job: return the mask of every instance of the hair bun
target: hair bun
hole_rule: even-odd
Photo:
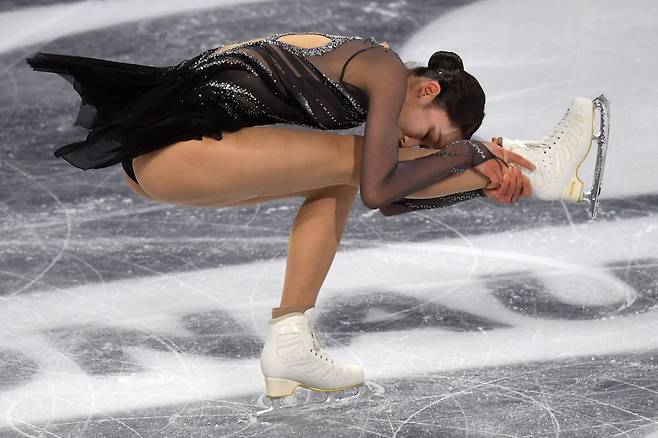
[[[453,52],[443,51],[436,51],[430,58],[428,63],[428,67],[437,70],[454,73],[464,71],[463,63],[461,59],[457,54]]]

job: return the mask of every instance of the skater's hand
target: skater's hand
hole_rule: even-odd
[[[472,168],[475,171],[484,177],[489,179],[489,184],[485,187],[488,189],[493,189],[498,188],[502,185],[505,172],[503,171],[507,168],[496,159],[489,159]]]
[[[515,203],[520,196],[531,196],[532,192],[529,180],[515,165],[504,169],[503,173],[502,184],[497,188],[486,188],[492,185],[491,184],[483,189],[484,193],[489,197],[501,203]],[[495,160],[487,160],[491,162]]]
[[[483,142],[488,149],[497,157],[500,158],[509,164],[514,163],[521,165],[526,168],[530,170],[535,170],[535,165],[531,162],[522,156],[512,151],[501,146],[495,142]]]

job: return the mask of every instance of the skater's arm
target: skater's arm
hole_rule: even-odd
[[[434,189],[440,196],[424,199],[419,198],[415,199],[412,198],[417,192],[399,200],[378,208],[384,216],[391,216],[420,210],[446,207],[461,202],[480,197],[488,197],[502,204],[508,204],[516,202],[519,197],[526,196],[531,196],[532,192],[528,177],[522,174],[518,167],[509,167],[504,170],[504,176],[499,187],[495,188],[484,187],[477,189],[469,190],[469,173],[472,169],[466,171],[462,174],[451,177],[428,188]],[[479,177],[482,184],[488,180],[485,176]],[[477,187],[477,179],[471,179]]]
[[[453,175],[443,180],[428,186],[415,192],[409,194],[404,198],[413,199],[422,199],[435,198],[441,196],[478,189],[486,187],[490,184],[490,179],[475,169],[470,168],[459,174]],[[402,147],[398,148],[398,161],[405,161],[429,155],[439,150],[431,148]]]
[[[435,153],[407,161],[398,162],[398,150],[400,134],[398,120],[406,96],[407,78],[407,69],[394,52],[379,51],[377,47],[363,53],[376,52],[367,64],[380,74],[366,88],[369,98],[369,103],[362,156],[361,182],[361,199],[366,206],[373,209],[389,204],[406,196],[495,157],[482,142],[466,140],[451,143]]]

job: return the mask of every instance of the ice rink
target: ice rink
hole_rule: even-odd
[[[544,0],[248,1],[86,1],[8,0],[0,2],[0,330],[0,438],[37,437],[444,437],[658,437],[658,161],[650,135],[658,124],[656,68],[658,3],[647,0]],[[83,172],[51,154],[59,146],[83,139],[87,130],[73,126],[80,100],[70,84],[57,75],[32,71],[23,59],[37,51],[79,55],[152,65],[172,65],[222,43],[293,30],[368,36],[388,42],[404,61],[425,64],[434,50],[455,50],[487,92],[486,116],[479,137],[538,138],[559,120],[572,97],[605,94],[612,103],[611,136],[597,223],[589,220],[586,206],[524,198],[508,206],[481,197],[447,208],[387,217],[365,207],[357,196],[336,257],[316,303],[317,329],[334,356],[363,365],[367,380],[385,388],[385,397],[365,405],[299,415],[282,423],[260,424],[253,418],[265,386],[258,361],[272,307],[278,306],[283,283],[289,231],[302,197],[234,208],[189,208],[153,202],[135,196],[123,181],[121,165]],[[589,190],[594,153],[581,169]],[[363,127],[342,132],[363,134]]]

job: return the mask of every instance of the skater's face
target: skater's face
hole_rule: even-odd
[[[422,145],[422,147],[438,149],[452,142],[463,139],[463,135],[458,127],[454,126],[449,119],[446,111],[432,102],[442,89],[438,82],[427,78],[410,75],[408,83],[407,95],[399,117],[400,139],[400,147],[412,147]]]

